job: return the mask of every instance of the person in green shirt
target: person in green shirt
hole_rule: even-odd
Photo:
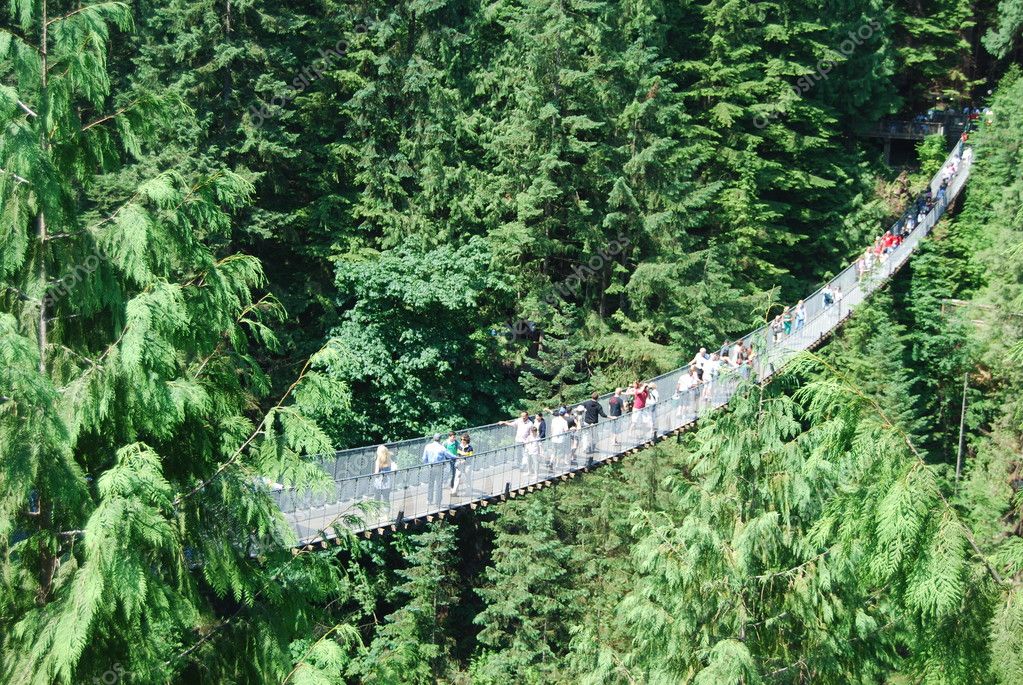
[[[447,439],[443,444],[446,451],[451,455],[450,458],[451,478],[450,483],[451,487],[454,487],[456,473],[455,460],[458,455],[458,450],[459,442],[454,431],[450,431]]]

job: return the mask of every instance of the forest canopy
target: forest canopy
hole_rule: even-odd
[[[1023,682],[1020,358],[1023,97],[1019,45],[1023,8],[1018,0],[766,0],[494,0],[111,1],[11,0],[0,12],[0,683],[485,683]],[[974,114],[970,189],[907,267],[821,351],[804,357],[771,384],[748,386],[727,412],[701,418],[697,431],[560,487],[388,537],[340,536],[333,547],[300,551],[263,477],[318,492],[335,486],[311,456],[491,422],[572,401],[683,365],[696,349],[744,334],[819,286],[855,258],[921,191],[955,141],[939,136],[885,146],[876,133],[894,122],[946,121]]]

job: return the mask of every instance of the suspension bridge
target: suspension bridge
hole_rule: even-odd
[[[398,469],[382,478],[374,470],[379,445],[359,447],[316,457],[319,467],[328,473],[331,486],[300,489],[268,484],[271,496],[297,534],[297,546],[325,545],[343,532],[365,533],[394,531],[422,521],[455,515],[459,509],[480,507],[545,488],[642,449],[693,426],[700,415],[726,405],[742,381],[740,373],[726,369],[712,381],[671,396],[681,375],[689,372],[686,365],[651,380],[661,389],[662,399],[642,409],[560,436],[549,436],[536,444],[536,458],[526,458],[523,444],[515,442],[515,429],[499,423],[456,431],[471,434],[475,455],[432,464],[423,464],[424,449],[431,438],[418,438],[386,444]],[[780,338],[765,325],[741,338],[744,348],[757,350],[751,374],[761,383],[780,371],[796,354],[819,346],[860,306],[902,268],[962,190],[970,174],[972,151],[959,141],[930,185],[936,204],[887,257],[865,275],[852,263],[827,284],[805,298],[805,324]],[[439,497],[429,492],[431,479],[443,482]],[[460,488],[456,492],[449,486],[456,469],[460,472]],[[824,292],[829,286],[835,297],[830,305],[825,301]],[[599,400],[607,412],[610,393]],[[948,181],[945,192],[938,192],[943,178]],[[569,451],[567,440],[578,447]]]

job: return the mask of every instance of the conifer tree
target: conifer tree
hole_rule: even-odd
[[[486,583],[478,592],[487,604],[474,620],[482,629],[478,638],[484,650],[472,670],[481,683],[499,683],[508,682],[539,683],[550,682],[567,641],[567,628],[572,620],[574,600],[582,594],[582,589],[571,585],[567,566],[573,553],[556,529],[554,507],[550,496],[544,493],[518,507],[514,504],[489,526],[495,531],[493,564],[486,571]]]
[[[197,173],[185,162],[154,167],[143,161],[176,118],[190,116],[186,106],[143,81],[116,90],[106,66],[113,37],[132,28],[131,8],[117,1],[88,4],[18,0],[7,7],[0,42],[4,83],[0,88],[0,239],[3,243],[0,304],[0,394],[9,399],[0,409],[0,543],[3,547],[3,671],[6,682],[78,682],[105,673],[116,660],[142,681],[167,680],[190,663],[175,656],[216,613],[210,600],[218,598],[248,606],[276,580],[251,553],[255,545],[276,551],[293,537],[261,485],[261,475],[308,484],[323,478],[298,456],[331,448],[326,436],[303,416],[303,408],[340,397],[327,384],[308,383],[261,418],[251,410],[268,386],[253,354],[273,341],[265,323],[281,313],[273,298],[257,296],[265,281],[258,261],[223,248],[231,241],[230,213],[247,202],[252,186],[235,172]],[[290,655],[258,641],[248,654],[272,678],[290,670]]]
[[[457,578],[454,572],[455,533],[452,526],[443,523],[432,525],[424,532],[408,539],[404,557],[408,566],[396,572],[403,582],[395,588],[398,608],[387,616],[362,659],[356,665],[362,682],[417,685],[437,682],[445,673],[450,654],[452,640],[446,618],[457,595]]]

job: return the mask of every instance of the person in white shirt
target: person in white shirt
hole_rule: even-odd
[[[704,364],[704,374],[703,378],[704,382],[704,399],[710,398],[715,381],[719,375],[721,363],[719,355],[715,354]]]
[[[555,464],[568,463],[569,443],[567,434],[569,429],[564,410],[562,409],[556,411],[551,423],[551,442],[553,446],[553,453],[552,457]]]
[[[524,443],[530,434],[530,430],[534,425],[530,419],[528,412],[522,411],[518,419],[510,421],[498,421],[500,425],[515,427],[515,443]]]
[[[538,477],[540,460],[540,444],[537,427],[532,426],[523,444],[523,467],[528,469],[529,474],[534,477]]]
[[[527,460],[524,452],[523,447],[529,437],[534,424],[530,419],[528,412],[522,411],[518,419],[510,421],[499,421],[499,425],[509,426],[515,428],[515,441],[517,448],[517,455],[523,468],[525,468]]]
[[[697,371],[697,375],[700,380],[704,380],[704,365],[710,358],[705,347],[701,347],[699,351],[690,362],[690,367],[695,366]]]
[[[734,367],[738,367],[742,360],[743,352],[743,345],[742,341],[737,341],[731,348],[728,361]]]
[[[688,373],[682,375],[679,379],[676,388],[676,393],[679,397],[679,403],[677,411],[678,416],[682,417],[687,408],[695,409],[699,393],[692,392],[692,389],[699,385],[700,381],[698,377],[695,365],[690,365]]]

